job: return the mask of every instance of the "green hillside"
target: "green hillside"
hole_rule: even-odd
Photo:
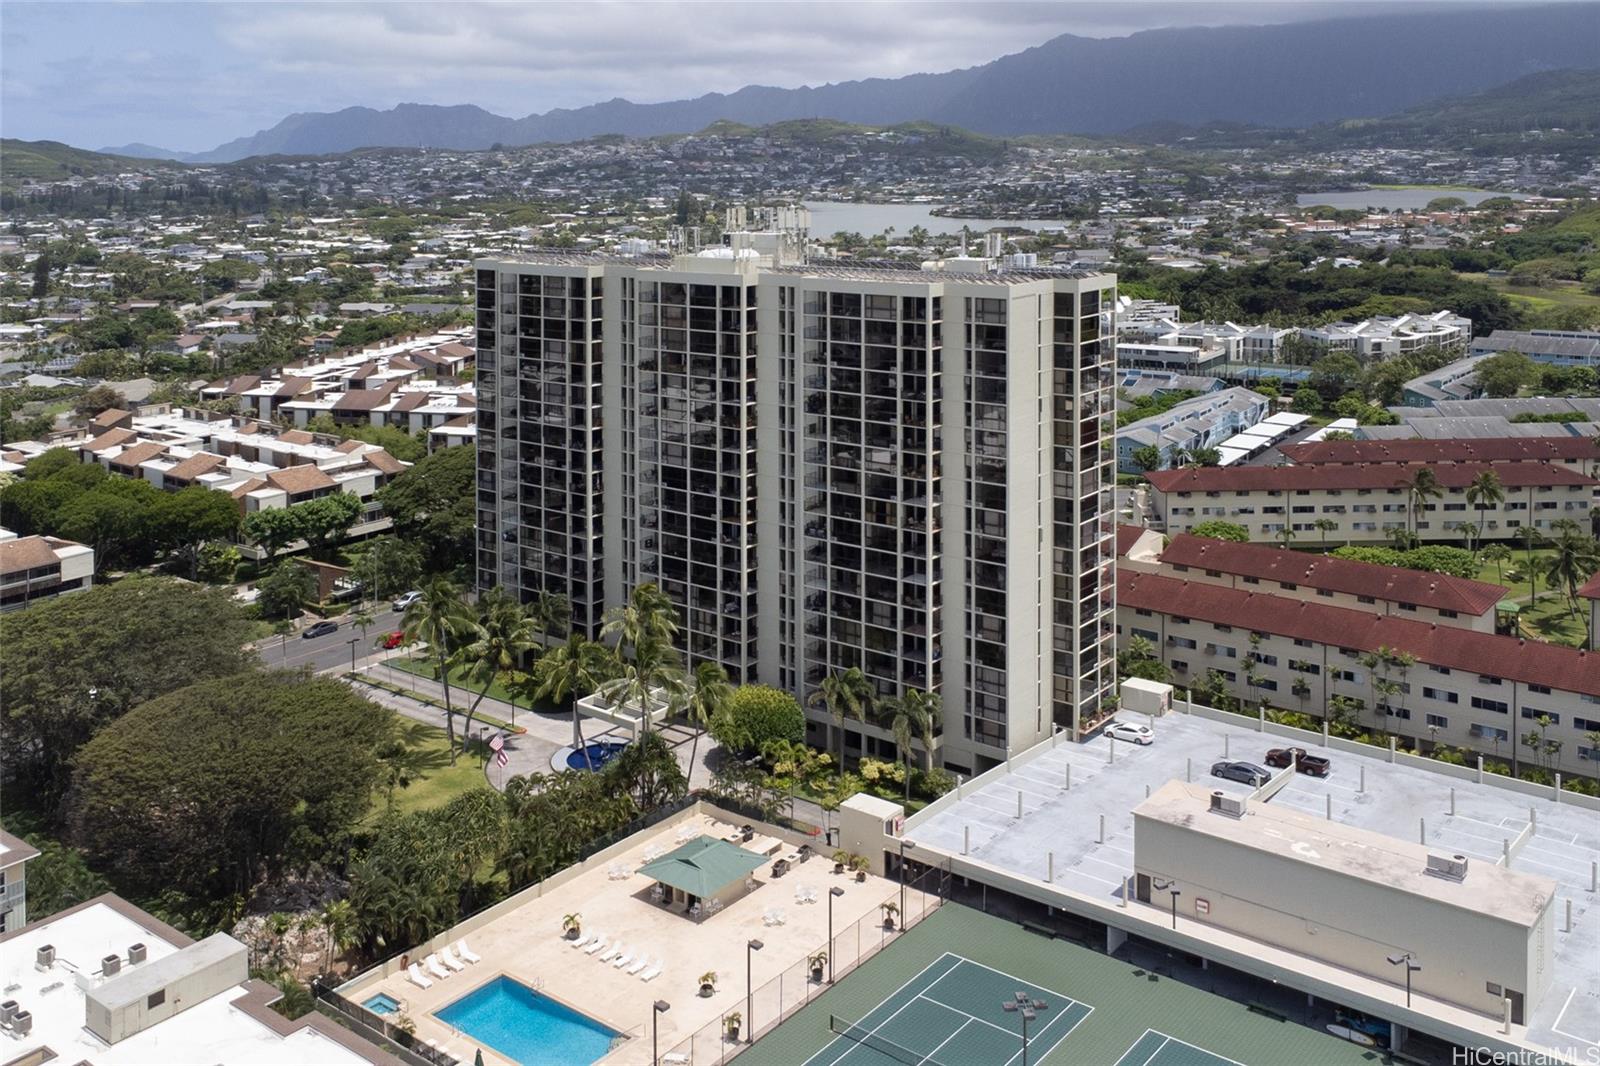
[[[76,148],[56,141],[26,141],[7,138],[0,141],[0,182],[11,186],[26,180],[60,180],[77,175],[86,176],[132,170],[145,170],[176,167],[175,163],[104,154]]]

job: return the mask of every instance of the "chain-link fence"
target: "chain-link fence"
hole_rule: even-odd
[[[819,943],[794,964],[756,988],[663,1055],[660,1061],[678,1066],[715,1066],[728,1060],[803,1007],[835,981],[840,980],[939,907],[944,896],[949,876],[948,866],[928,867],[908,861],[903,907],[892,923],[880,911],[869,913],[851,925],[835,930],[831,943]],[[888,901],[901,908],[899,894]]]

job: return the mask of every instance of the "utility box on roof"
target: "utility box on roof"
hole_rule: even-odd
[[[1120,684],[1120,708],[1133,712],[1161,716],[1171,712],[1173,685],[1139,678],[1127,678]]]

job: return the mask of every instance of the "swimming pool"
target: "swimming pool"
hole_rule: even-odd
[[[623,743],[613,742],[594,742],[586,745],[586,749],[571,750],[566,757],[567,768],[577,770],[601,770],[610,762],[620,755],[627,745]]]
[[[382,1015],[398,1013],[400,1009],[400,1003],[393,997],[384,993],[378,993],[364,1002],[362,1006],[376,1014]]]
[[[504,974],[435,1012],[438,1019],[523,1066],[587,1066],[607,1053],[620,1033],[523,985]]]

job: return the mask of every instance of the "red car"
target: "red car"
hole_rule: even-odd
[[[1292,747],[1269,750],[1265,759],[1267,765],[1276,768],[1285,768],[1295,762],[1299,773],[1322,777],[1328,776],[1331,769],[1331,762],[1324,757],[1309,754],[1303,748]]]
[[[403,631],[394,631],[385,635],[382,642],[382,647],[386,650],[391,650],[400,646],[404,641],[404,635]]]

